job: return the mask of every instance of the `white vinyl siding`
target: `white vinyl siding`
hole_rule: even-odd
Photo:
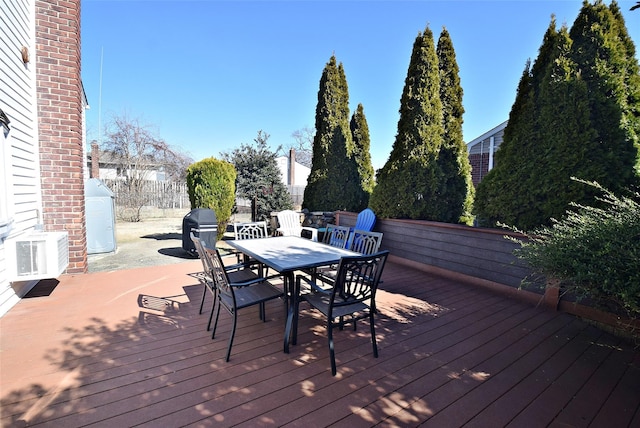
[[[0,142],[3,146],[0,152],[0,163],[3,167],[0,176],[4,191],[0,191],[0,223],[11,224],[9,238],[19,236],[33,229],[41,215],[41,190],[40,186],[35,66],[37,55],[35,41],[35,7],[34,0],[10,0],[3,2],[0,12],[0,107],[10,119],[10,132],[0,138]],[[0,317],[12,306],[32,287],[34,283],[10,283],[7,276],[6,255],[9,249],[4,238],[0,243]],[[30,60],[27,64],[23,63],[21,51],[24,46],[28,49]]]

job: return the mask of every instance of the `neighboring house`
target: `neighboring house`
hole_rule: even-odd
[[[81,82],[80,17],[80,0],[8,0],[0,8],[0,27],[3,33],[0,42],[0,108],[7,119],[0,128],[0,316],[5,313],[43,277],[54,277],[65,271],[69,273],[87,273],[87,257],[84,185],[84,171],[86,149],[85,116],[86,100]]]
[[[302,204],[304,194],[304,190],[306,186],[308,177],[311,169],[297,162],[296,163],[295,150],[291,149],[288,156],[282,156],[275,159],[280,170],[283,183],[286,185],[291,195],[294,206],[299,209]]]
[[[98,178],[102,180],[113,180],[124,177],[121,164],[118,160],[114,158],[111,152],[107,151],[101,151],[97,143],[91,143],[91,151],[87,156],[87,166],[91,172],[91,178]],[[149,165],[149,167],[141,172],[143,180],[156,181],[166,181],[166,173],[163,165]]]
[[[497,126],[471,141],[467,143],[468,154],[470,163],[472,167],[472,181],[475,187],[482,179],[494,167],[494,155],[503,140],[504,130],[506,128],[508,121],[506,121]]]
[[[280,170],[283,183],[288,186],[306,186],[308,177],[311,169],[297,162],[296,163],[295,150],[291,149],[288,156],[281,156],[276,158],[276,161]]]

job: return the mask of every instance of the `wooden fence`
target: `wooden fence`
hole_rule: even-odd
[[[190,203],[188,195],[186,183],[157,181],[148,180],[144,182],[142,193],[139,198],[140,201],[144,201],[143,205],[145,206],[163,209],[190,209]],[[126,205],[124,202],[128,197],[126,184],[121,180],[103,179],[105,185],[114,192],[116,206],[122,206]],[[305,186],[286,186],[291,195],[294,207],[300,207],[302,204]],[[239,205],[245,205],[250,206],[250,201],[239,200]]]
[[[149,180],[144,182],[142,193],[139,200],[144,201],[144,206],[147,206],[164,209],[190,209],[190,203],[188,195],[186,183],[158,181],[153,181]],[[116,206],[121,206],[125,204],[121,203],[128,197],[128,190],[125,184],[122,180],[118,180],[104,179],[105,185],[114,193]]]

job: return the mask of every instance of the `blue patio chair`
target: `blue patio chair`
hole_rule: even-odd
[[[361,211],[358,215],[356,220],[356,224],[353,229],[364,231],[372,231],[374,226],[376,222],[376,216],[374,212],[369,208],[364,209],[366,210]]]
[[[354,242],[355,236],[354,231],[356,230],[364,232],[371,232],[376,222],[376,216],[374,212],[369,208],[364,209],[366,210],[361,211],[358,215],[356,219],[356,225],[350,229],[350,234],[349,241],[346,248],[348,249],[352,249]]]

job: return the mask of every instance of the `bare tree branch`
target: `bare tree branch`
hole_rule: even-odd
[[[175,149],[153,133],[149,125],[142,124],[139,119],[129,117],[124,114],[120,116],[114,116],[107,126],[106,138],[101,147],[105,155],[109,157],[108,161],[115,166],[117,178],[124,181],[128,190],[125,200],[119,201],[121,205],[129,208],[128,213],[133,208],[138,215],[127,220],[134,221],[139,221],[139,211],[147,202],[147,197],[143,190],[145,181],[155,179],[153,173],[164,173],[166,179],[179,181],[185,178],[186,167],[192,163],[191,158]]]

